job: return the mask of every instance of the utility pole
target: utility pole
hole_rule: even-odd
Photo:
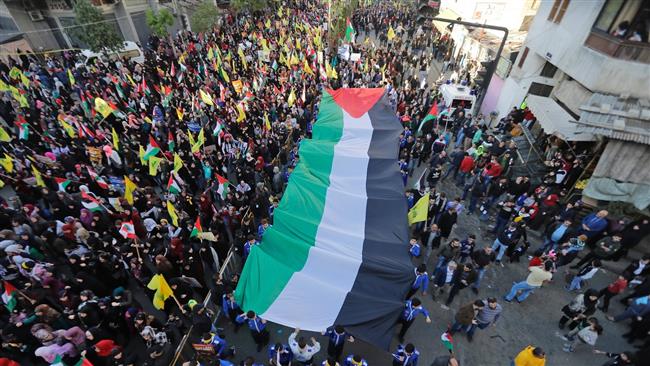
[[[485,79],[482,86],[481,94],[476,104],[476,111],[480,111],[480,108],[483,102],[489,86],[491,79],[495,72],[509,33],[508,28],[486,24],[475,23],[458,20],[449,19],[434,17],[432,21],[438,21],[447,23],[464,25],[470,27],[489,29],[500,31],[504,33],[499,47],[494,60],[487,69]]]

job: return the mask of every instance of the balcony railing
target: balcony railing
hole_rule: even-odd
[[[592,30],[584,44],[590,48],[618,59],[638,62],[650,64],[650,44],[642,42],[626,41],[597,30]]]

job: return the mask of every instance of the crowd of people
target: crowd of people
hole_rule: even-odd
[[[325,365],[367,366],[363,355],[344,353],[344,345],[355,337],[336,324],[325,332],[329,342],[324,353],[317,339],[306,340],[297,328],[286,340],[271,339],[264,319],[239,307],[233,297],[238,275],[218,276],[218,269],[232,250],[243,260],[273,222],[273,212],[299,159],[300,141],[310,138],[323,88],[384,87],[405,130],[400,139],[399,164],[405,183],[422,164],[428,168],[417,190],[406,189],[410,209],[428,190],[430,197],[427,220],[413,226],[411,253],[418,267],[400,319],[399,346],[392,356],[394,366],[416,366],[420,355],[414,343],[404,343],[409,328],[419,314],[432,321],[417,294],[438,296],[448,288],[447,307],[466,288],[478,294],[486,268],[532,254],[529,278],[514,285],[504,301],[524,301],[531,291],[545,284],[560,267],[574,263],[580,267],[568,289],[577,290],[604,262],[625,256],[650,230],[647,220],[624,223],[608,221],[606,211],[576,221],[579,202],[562,203],[562,180],[532,186],[531,177],[512,177],[511,168],[517,147],[460,108],[451,111],[446,124],[433,121],[420,125],[434,103],[439,103],[436,87],[426,81],[431,63],[450,60],[451,39],[415,24],[414,9],[384,1],[357,10],[351,20],[359,34],[352,47],[362,56],[355,62],[328,51],[327,10],[320,2],[302,0],[259,14],[227,13],[213,31],[150,39],[143,65],[125,58],[100,60],[86,66],[75,53],[67,51],[42,57],[25,53],[0,64],[1,184],[0,270],[5,307],[0,314],[1,337],[0,366],[90,363],[99,366],[170,365],[182,336],[192,328],[193,343],[205,345],[189,365],[312,365],[317,358]],[[588,290],[562,309],[561,327],[568,326],[566,351],[574,351],[581,342],[593,345],[605,325],[593,316],[599,298],[604,298],[603,311],[607,311],[610,299],[635,283],[628,310],[610,321],[634,320],[627,338],[647,340],[650,283],[647,279],[650,257],[632,263],[608,288]],[[490,295],[459,307],[447,335],[465,331],[470,341],[477,330],[496,324],[503,309],[499,298]],[[477,214],[486,222],[496,212],[494,245],[477,249],[475,237],[453,238],[454,226],[461,213]],[[214,303],[237,329],[248,327],[259,353],[242,356],[214,324]],[[518,366],[546,358],[542,348],[529,346],[513,359]],[[538,250],[529,248],[528,229],[545,228],[546,243]],[[462,197],[449,197],[435,186],[449,179],[463,191]],[[560,155],[551,156],[549,166],[570,171],[573,162]],[[433,361],[437,365],[459,365],[453,352]],[[614,360],[631,360],[633,353],[606,354]],[[167,285],[174,296],[162,296]],[[212,290],[211,303],[201,301]]]

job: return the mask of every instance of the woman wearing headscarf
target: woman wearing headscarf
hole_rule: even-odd
[[[559,328],[562,329],[569,323],[569,329],[573,329],[581,323],[585,319],[586,319],[594,313],[598,304],[598,291],[594,289],[589,289],[583,294],[577,295],[571,302],[562,308],[563,315],[559,321]]]
[[[87,208],[82,208],[80,212],[79,220],[84,226],[88,231],[92,228],[93,216],[90,210],[86,209]]]
[[[75,347],[72,343],[68,342],[61,345],[54,343],[50,345],[40,347],[36,349],[35,354],[37,357],[41,357],[44,361],[50,364],[53,363],[57,356],[63,356],[73,357],[77,355],[77,351]]]

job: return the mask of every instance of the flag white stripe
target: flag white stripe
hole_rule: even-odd
[[[284,325],[314,331],[321,331],[332,325],[337,317],[348,293],[352,288],[362,261],[363,246],[365,238],[365,222],[358,219],[365,218],[367,203],[366,180],[369,158],[368,154],[373,132],[371,121],[367,113],[358,119],[352,117],[343,110],[343,129],[340,141],[335,145],[329,186],[327,190],[322,219],[316,235],[315,246],[311,247],[305,265],[301,271],[295,272],[283,290],[262,317]]]

